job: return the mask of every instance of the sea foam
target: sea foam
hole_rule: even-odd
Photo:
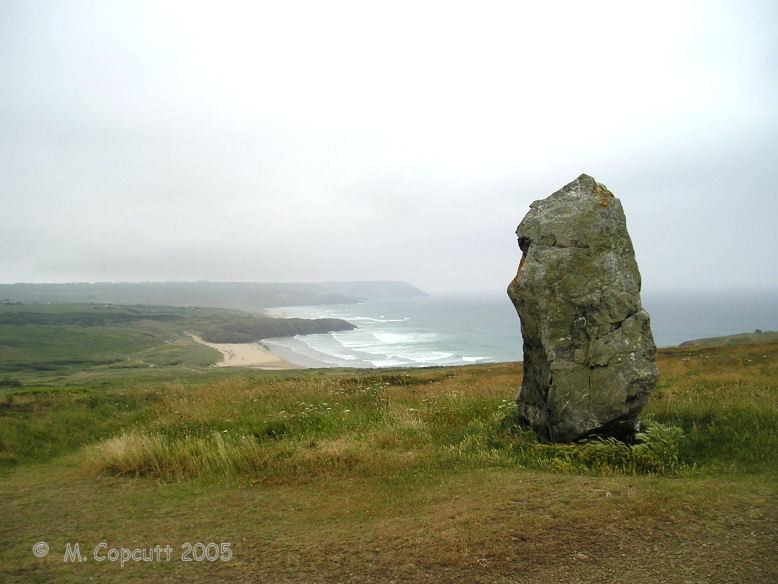
[[[329,317],[345,319],[358,327],[356,330],[262,341],[272,351],[296,364],[313,367],[413,367],[518,361],[522,359],[522,343],[519,320],[507,295],[489,297],[423,297],[377,300],[356,304],[274,308],[273,315],[285,317],[318,318]],[[650,313],[655,342],[659,347],[676,345],[685,340],[751,331],[756,328],[778,330],[778,291],[765,290],[732,292],[700,291],[683,294],[643,292],[643,304]]]
[[[318,361],[318,366],[339,367],[417,367],[441,365],[462,365],[471,363],[495,361],[494,355],[501,355],[504,360],[517,360],[520,354],[520,338],[516,328],[504,331],[510,336],[508,351],[487,350],[494,327],[487,322],[469,320],[461,318],[472,309],[467,302],[479,303],[483,300],[435,299],[427,297],[374,301],[351,305],[307,306],[273,309],[276,316],[308,318],[342,318],[357,326],[356,330],[337,332],[326,335],[308,335],[285,339],[271,339],[264,341],[268,347],[291,362],[311,366],[311,361]],[[517,320],[508,302],[504,300],[495,312],[496,320],[502,322],[506,318]],[[483,307],[475,309],[480,318],[483,314]]]

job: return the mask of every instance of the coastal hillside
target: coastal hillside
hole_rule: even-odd
[[[732,345],[752,343],[764,343],[778,340],[778,332],[772,331],[762,331],[758,329],[751,333],[744,333],[691,340],[680,343],[679,347],[721,346],[719,345]]]
[[[778,498],[778,342],[658,351],[660,381],[643,414],[644,430],[635,445],[609,440],[550,445],[518,423],[514,398],[523,373],[519,363],[417,369],[257,371],[237,368],[172,369],[140,367],[113,378],[107,368],[99,376],[62,379],[44,388],[28,380],[20,387],[0,387],[0,575],[1,582],[251,582],[311,584],[417,582],[421,584],[591,582],[775,582],[777,577]],[[171,556],[147,561],[132,559],[157,546],[172,548]],[[77,543],[86,562],[62,561],[68,547]]]
[[[72,303],[64,304],[38,304],[0,303],[0,386],[20,386],[35,383],[48,385],[74,379],[81,383],[96,378],[102,381],[136,379],[139,373],[152,374],[158,379],[179,378],[184,375],[198,374],[221,359],[220,353],[195,341],[192,334],[212,343],[251,343],[260,339],[354,329],[353,325],[341,319],[279,319],[228,309],[161,306]]]
[[[378,298],[425,296],[424,292],[408,283],[393,281],[300,283],[214,282],[198,281],[197,282],[81,283],[48,284],[32,283],[0,284],[0,302],[45,303],[74,302],[214,307],[247,310],[259,310],[270,307],[306,305],[352,303]]]

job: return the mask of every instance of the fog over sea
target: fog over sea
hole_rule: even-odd
[[[277,316],[310,318],[333,317],[347,320],[359,328],[351,331],[263,340],[263,344],[277,354],[296,364],[312,367],[403,367],[457,365],[517,361],[522,359],[522,344],[519,319],[508,296],[435,296],[373,300],[358,304],[348,304],[273,308],[270,313]],[[656,344],[660,347],[676,346],[685,340],[763,330],[778,330],[778,290],[735,291],[698,291],[642,292],[642,303],[651,316],[651,324]]]

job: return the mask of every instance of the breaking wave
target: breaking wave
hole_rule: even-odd
[[[274,315],[285,317],[314,318],[342,318],[357,326],[355,330],[278,339],[269,339],[262,341],[269,349],[291,362],[306,366],[347,367],[411,367],[461,365],[516,360],[520,358],[521,344],[517,320],[508,302],[492,303],[493,323],[483,322],[483,300],[477,301],[479,307],[476,311],[463,300],[435,299],[421,298],[373,301],[352,305],[286,307],[273,310]],[[506,327],[502,336],[495,337],[495,324],[504,323],[506,314],[510,321],[511,328]]]

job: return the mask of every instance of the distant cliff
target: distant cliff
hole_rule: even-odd
[[[200,331],[203,339],[208,342],[217,343],[246,343],[268,338],[281,337],[289,337],[297,335],[325,333],[352,330],[356,328],[353,324],[343,320],[334,318],[310,319],[291,318],[285,319],[262,317],[255,317],[242,319],[235,322],[216,325]]]
[[[424,292],[409,284],[395,281],[300,283],[197,282],[98,283],[34,284],[0,284],[0,300],[45,303],[77,302],[212,307],[248,310],[260,310],[264,308],[286,306],[352,303],[378,298],[424,296]]]

